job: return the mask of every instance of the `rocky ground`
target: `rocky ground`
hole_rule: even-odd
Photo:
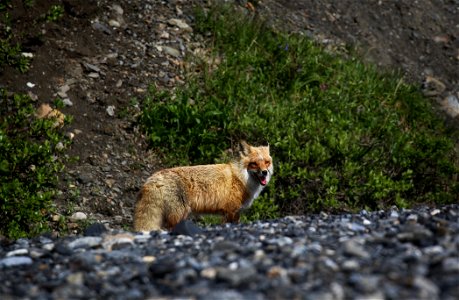
[[[25,75],[9,68],[0,71],[0,85],[16,92],[27,92],[37,100],[37,106],[42,103],[51,103],[58,97],[64,100],[63,112],[74,120],[64,128],[73,141],[68,153],[70,159],[60,179],[61,194],[57,203],[61,215],[92,220],[103,222],[113,228],[128,228],[132,221],[132,210],[138,189],[153,170],[160,168],[156,156],[147,149],[145,137],[138,131],[135,121],[150,84],[159,88],[172,89],[184,82],[184,56],[205,50],[204,38],[193,33],[193,10],[195,6],[208,7],[212,1],[158,0],[133,0],[120,2],[104,0],[53,0],[39,1],[31,8],[26,8],[23,1],[14,0],[12,18],[15,30],[22,33],[24,51],[33,55],[30,69]],[[430,97],[430,101],[440,110],[447,121],[458,128],[459,105],[458,100],[459,73],[458,69],[459,53],[458,2],[437,0],[397,1],[295,1],[268,0],[255,2],[237,1],[233,4],[248,12],[265,18],[276,30],[307,35],[328,49],[345,53],[352,46],[368,61],[378,64],[381,68],[400,69],[406,79],[418,85]],[[30,26],[37,16],[45,13],[52,4],[61,4],[66,10],[60,21],[42,23],[38,26]],[[69,228],[79,228],[70,218]]]
[[[326,214],[288,217],[273,221],[259,221],[251,224],[208,227],[200,234],[192,236],[175,236],[165,232],[148,234],[112,231],[107,233],[104,227],[94,225],[86,230],[85,235],[58,239],[43,236],[30,240],[22,239],[0,247],[0,298],[6,300],[19,298],[24,299],[207,299],[402,299],[454,300],[459,296],[459,204],[438,209],[392,210],[369,213],[365,211],[355,214],[330,215]]]

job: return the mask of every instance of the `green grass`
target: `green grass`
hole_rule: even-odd
[[[228,8],[218,8],[206,13],[198,12],[196,16],[196,33],[211,36],[208,45],[212,50],[212,55],[222,60],[217,67],[205,64],[208,59],[188,58],[196,67],[185,86],[174,91],[161,91],[151,88],[140,121],[148,135],[149,141],[168,165],[212,163],[221,158],[223,151],[242,138],[255,144],[270,143],[274,158],[275,168],[274,177],[265,194],[257,200],[247,216],[248,219],[267,218],[292,213],[297,214],[327,210],[379,209],[394,205],[406,207],[419,203],[450,203],[458,200],[459,186],[456,175],[459,170],[458,157],[451,139],[452,134],[434,114],[428,101],[413,87],[394,74],[385,74],[355,58],[343,58],[336,54],[328,53],[308,39],[298,36],[275,33],[262,23]]]
[[[58,158],[62,150],[56,149],[58,142],[68,143],[57,129],[53,128],[54,121],[47,119],[37,119],[34,115],[35,109],[30,98],[25,95],[8,93],[4,90],[0,90],[0,232],[0,236],[6,236],[12,238],[31,236],[50,230],[49,219],[54,210],[53,201],[58,173],[62,171],[63,165]]]

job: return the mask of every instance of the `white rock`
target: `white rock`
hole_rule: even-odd
[[[180,29],[191,32],[192,30],[192,28],[184,21],[180,19],[179,19],[171,18],[173,19],[169,19],[168,22],[170,25],[179,27]]]
[[[68,247],[72,249],[89,247],[87,248],[89,248],[101,245],[102,239],[101,237],[93,237],[87,236],[89,237],[82,237],[77,239],[73,241],[68,244]]]
[[[62,142],[58,142],[55,147],[56,150],[61,151],[64,149],[64,146]]]
[[[107,114],[112,117],[115,116],[115,106],[108,106],[106,109]]]
[[[453,95],[449,95],[441,102],[442,108],[453,118],[454,118],[459,115],[459,101],[457,97]]]
[[[201,276],[208,279],[213,279],[215,278],[217,274],[217,270],[214,268],[211,267],[203,269],[200,273]]]
[[[66,132],[66,137],[70,139],[71,140],[73,140],[75,136],[76,135],[72,132],[68,132],[67,134]]]
[[[73,102],[68,98],[64,98],[66,99],[63,99],[63,102],[64,106],[73,106]]]
[[[68,97],[67,93],[62,91],[58,91],[57,94],[59,97],[64,98]]]
[[[95,79],[100,77],[99,73],[93,72],[92,72],[88,74],[88,77],[93,78]]]
[[[36,85],[34,83],[28,82],[25,84],[30,88],[32,88]]]
[[[70,218],[71,221],[78,221],[85,220],[87,219],[87,215],[85,213],[81,212],[75,212]]]
[[[438,214],[442,212],[438,209],[434,209],[433,212],[432,210],[430,214],[433,216],[437,215]]]
[[[66,281],[71,284],[76,285],[76,286],[83,285],[84,281],[84,275],[82,272],[79,272],[70,274],[66,277]]]
[[[160,36],[161,39],[168,39],[170,38],[170,34],[168,32],[164,31],[163,31]]]
[[[52,251],[54,249],[55,245],[54,243],[48,243],[46,244],[45,244],[41,247],[44,249],[48,251]]]
[[[144,256],[143,258],[142,256],[142,261],[146,263],[151,263],[155,261],[157,259],[153,256]]]
[[[67,93],[70,89],[70,88],[69,84],[65,84],[59,88],[59,91],[65,93]]]
[[[108,22],[110,26],[117,28],[118,28],[122,25],[117,21],[112,19],[110,20],[108,21],[110,22]]]
[[[124,11],[122,7],[121,6],[117,4],[113,4],[111,7],[111,9],[115,11],[118,15],[123,15]]]
[[[124,247],[124,245],[133,245],[134,243],[134,238],[132,235],[128,234],[119,234],[117,235],[111,236],[107,236],[104,240],[102,246],[107,250],[111,251],[116,247]]]
[[[6,254],[6,257],[16,256],[20,256],[28,254],[28,249],[22,248],[23,249],[19,249],[11,251]]]
[[[369,219],[363,218],[363,224],[366,225],[371,225],[372,224],[371,221],[367,220]]]

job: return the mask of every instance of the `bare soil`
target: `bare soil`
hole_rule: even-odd
[[[26,92],[37,98],[37,106],[42,103],[52,103],[57,97],[70,100],[71,104],[60,109],[63,113],[74,118],[63,130],[74,138],[67,155],[66,171],[60,176],[59,187],[61,191],[56,203],[59,214],[69,216],[76,212],[83,212],[92,220],[104,222],[112,228],[131,227],[132,212],[138,190],[150,173],[161,167],[157,158],[147,147],[146,138],[138,129],[136,120],[149,86],[153,84],[164,89],[171,89],[184,83],[184,59],[186,54],[200,48],[205,48],[201,38],[185,25],[193,25],[193,7],[198,6],[209,6],[209,1],[172,0],[168,1],[152,0],[111,1],[105,0],[48,0],[36,1],[33,7],[25,7],[24,1],[14,0],[12,4],[13,30],[18,32],[25,51],[34,54],[29,71],[23,74],[9,67],[0,70],[0,87],[5,87],[12,92]],[[458,117],[444,111],[445,98],[449,96],[459,98],[459,24],[459,2],[455,0],[413,0],[323,1],[304,0],[296,1],[267,0],[251,5],[244,1],[234,1],[243,9],[266,18],[276,30],[307,35],[331,50],[344,52],[353,47],[366,60],[383,68],[399,70],[407,80],[419,86],[448,123],[459,128]],[[64,5],[65,15],[56,22],[36,22],[38,16],[45,14],[51,5]],[[78,226],[69,219],[69,226],[78,231]],[[36,85],[32,88],[27,86],[28,81]]]

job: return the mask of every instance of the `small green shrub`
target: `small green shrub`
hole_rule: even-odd
[[[321,210],[375,209],[392,205],[408,206],[418,202],[450,203],[458,200],[459,184],[456,177],[459,169],[457,154],[450,136],[457,133],[449,132],[433,113],[428,101],[412,86],[407,84],[394,74],[384,74],[354,58],[346,59],[326,52],[309,40],[299,36],[274,33],[261,22],[228,9],[219,8],[196,16],[196,31],[206,37],[210,32],[213,55],[223,59],[218,67],[206,65],[206,59],[194,61],[202,72],[187,79],[186,85],[173,93],[151,89],[140,120],[148,134],[151,145],[160,153],[168,164],[210,163],[234,142],[242,138],[255,144],[269,141],[273,152],[275,166],[274,181],[247,217],[261,218],[283,214],[296,214]]]
[[[7,65],[14,67],[22,73],[25,73],[29,69],[30,59],[22,55],[21,45],[17,44],[12,44],[10,39],[0,39],[0,67]]]
[[[27,8],[32,8],[35,4],[35,0],[23,0],[24,6]]]
[[[22,55],[22,49],[20,44],[12,41],[13,39],[12,24],[11,15],[6,10],[8,3],[0,7],[0,62],[0,68],[8,65],[15,68],[23,73],[27,71],[29,67],[30,62],[29,58]]]
[[[51,22],[56,22],[63,17],[63,16],[65,12],[64,7],[61,5],[52,5],[49,10],[46,14],[44,18],[46,21]]]
[[[29,96],[17,94],[10,95],[4,90],[0,90],[0,235],[16,238],[36,235],[49,229],[48,218],[53,209],[52,199],[55,193],[55,186],[58,174],[64,166],[57,157],[59,151],[56,147],[57,143],[64,142],[63,135],[53,128],[54,120],[38,119],[34,116],[34,108]]]

